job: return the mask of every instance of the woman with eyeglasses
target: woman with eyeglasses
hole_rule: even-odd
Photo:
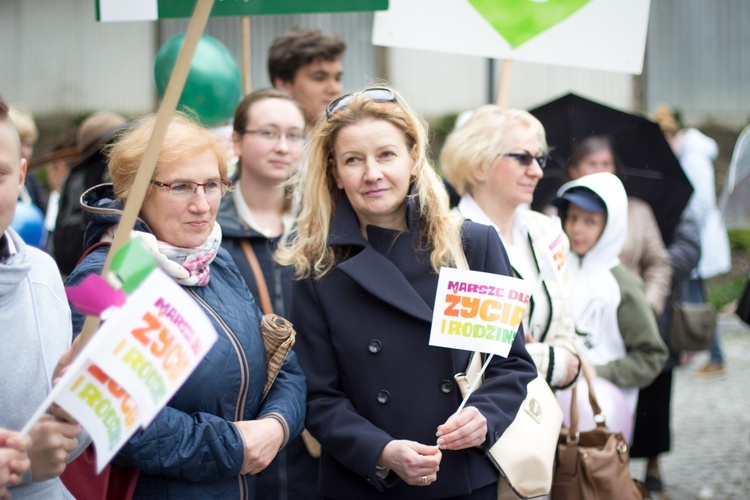
[[[235,110],[233,125],[233,143],[238,162],[233,191],[222,199],[217,218],[222,230],[222,246],[232,255],[250,291],[264,312],[287,316],[291,295],[292,269],[274,263],[273,253],[280,241],[287,236],[294,222],[292,191],[285,183],[299,166],[304,146],[306,123],[303,109],[288,93],[276,89],[262,89],[251,93],[242,100]],[[290,442],[256,479],[257,497],[272,500],[316,498],[318,461],[311,456],[300,438]]]
[[[551,218],[529,209],[535,188],[542,176],[547,157],[547,147],[544,128],[535,117],[523,110],[506,110],[494,105],[485,105],[476,110],[468,121],[450,134],[441,152],[440,165],[446,180],[462,195],[457,209],[467,219],[494,227],[506,248],[515,276],[533,283],[532,299],[523,322],[527,348],[540,372],[554,390],[572,386],[580,372],[581,365],[576,344],[576,334],[567,304],[567,279],[566,262],[569,245],[558,218]]]
[[[464,251],[471,269],[500,274],[511,273],[507,258],[495,230],[453,217],[441,181],[426,159],[427,139],[425,124],[391,88],[372,88],[334,100],[313,132],[305,176],[298,176],[301,204],[297,230],[290,245],[280,248],[276,257],[296,270],[291,316],[298,332],[296,350],[308,381],[307,427],[322,445],[320,496],[334,499],[497,498],[498,473],[485,455],[511,422],[526,394],[525,386],[535,375],[533,363],[524,349],[523,335],[516,336],[508,358],[493,357],[482,385],[469,399],[466,407],[455,415],[462,398],[453,376],[466,369],[471,352],[429,346],[429,335],[440,267],[455,266]]]
[[[266,467],[285,444],[302,430],[304,415],[304,378],[293,353],[283,364],[281,372],[265,399],[261,399],[267,372],[263,342],[259,326],[261,314],[231,256],[221,247],[222,231],[215,219],[220,202],[229,189],[225,152],[212,134],[181,114],[171,120],[135,230],[144,239],[158,266],[187,290],[209,315],[219,335],[216,343],[174,397],[147,428],[136,433],[115,458],[112,464],[140,470],[134,498],[254,498],[254,476]],[[90,220],[86,230],[87,254],[67,280],[69,285],[78,283],[88,274],[101,272],[120,217],[153,130],[156,118],[148,117],[126,131],[109,151],[109,167],[113,183],[94,187],[83,195],[82,207]],[[73,332],[80,332],[85,317],[73,311]]]

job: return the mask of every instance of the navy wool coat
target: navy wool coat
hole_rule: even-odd
[[[443,498],[465,495],[497,481],[498,474],[485,454],[513,420],[525,396],[527,383],[536,376],[536,369],[525,348],[522,331],[517,334],[508,358],[494,357],[486,372],[484,385],[472,395],[467,404],[475,407],[487,418],[488,432],[483,449],[444,451],[436,482],[426,487],[410,487],[392,471],[384,480],[376,475],[376,463],[385,445],[393,439],[413,440],[428,445],[436,444],[436,429],[456,411],[462,399],[453,375],[466,369],[471,352],[428,346],[428,341],[438,276],[431,270],[428,252],[416,242],[416,232],[400,233],[368,225],[368,239],[362,236],[357,218],[346,197],[337,205],[328,243],[342,252],[345,258],[321,279],[310,278],[294,283],[291,318],[298,334],[295,348],[308,382],[307,427],[322,444],[320,493],[325,498],[392,499]],[[511,276],[510,264],[495,229],[466,221],[463,227],[463,243],[470,269]],[[409,220],[409,227],[416,227],[417,220]]]

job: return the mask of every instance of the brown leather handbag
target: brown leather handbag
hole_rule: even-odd
[[[622,434],[607,429],[604,417],[597,401],[592,385],[583,370],[589,389],[589,399],[597,425],[594,430],[578,432],[578,413],[575,385],[571,396],[570,428],[561,430],[558,446],[558,462],[552,486],[551,497],[556,500],[641,499],[645,497],[643,488],[631,478],[629,467],[629,447]]]

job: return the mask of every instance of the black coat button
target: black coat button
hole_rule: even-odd
[[[442,381],[440,385],[440,389],[442,393],[447,394],[451,393],[453,389],[453,382],[447,379]]]
[[[494,434],[495,441],[499,440],[501,436],[501,434],[497,431],[495,431]]]
[[[390,400],[390,393],[386,390],[380,390],[377,395],[377,399],[378,403],[383,404],[387,404]]]
[[[372,339],[368,344],[368,349],[370,353],[375,354],[379,353],[382,347],[382,346],[381,342],[377,339]]]

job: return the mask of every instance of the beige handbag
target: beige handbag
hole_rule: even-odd
[[[551,490],[554,471],[554,461],[557,444],[563,420],[563,414],[555,396],[544,377],[539,375],[527,385],[527,395],[518,411],[516,417],[500,438],[489,450],[489,458],[502,476],[498,484],[498,498],[507,498],[505,483],[521,498],[530,498],[548,494]],[[471,357],[465,373],[459,373],[454,377],[463,397],[465,397],[472,383],[480,373],[483,355],[476,351]],[[462,252],[463,259],[456,263],[459,269],[470,269]]]
[[[563,419],[563,415],[555,396],[543,376],[538,376],[527,385],[527,394],[514,420],[489,451],[489,457],[515,494],[522,498],[529,498],[548,494],[551,490],[554,468],[555,453]],[[455,379],[464,397],[481,368],[481,353],[474,353],[471,358],[466,373],[456,374]]]

